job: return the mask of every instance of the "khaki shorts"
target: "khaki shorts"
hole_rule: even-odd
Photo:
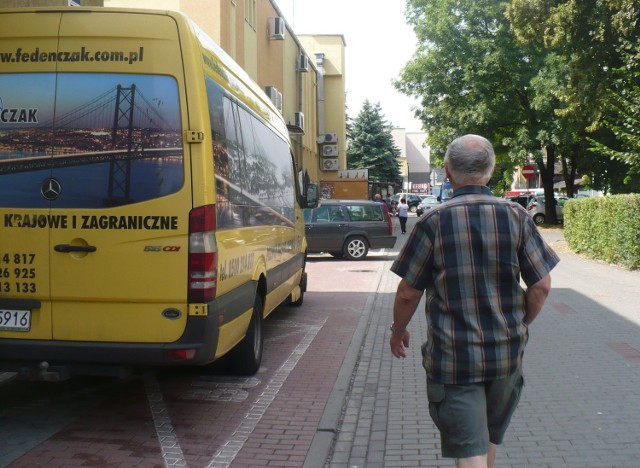
[[[457,385],[441,384],[427,377],[427,390],[430,414],[441,435],[442,456],[452,458],[465,458],[486,454],[490,442],[497,445],[501,444],[513,414],[518,404],[524,383],[521,370],[517,370],[507,378],[494,381]]]

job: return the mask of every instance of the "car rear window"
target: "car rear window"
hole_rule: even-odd
[[[382,209],[382,205],[347,205],[347,209],[352,221],[380,221],[384,220]]]

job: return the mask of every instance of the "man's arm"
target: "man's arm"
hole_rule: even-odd
[[[409,333],[406,329],[422,297],[423,291],[413,288],[403,279],[399,283],[395,298],[393,315],[394,319],[390,341],[391,351],[395,358],[406,357],[406,348],[409,344]]]
[[[535,320],[543,306],[550,291],[551,287],[551,276],[548,274],[536,283],[528,287],[526,294],[526,310],[524,318],[524,322],[529,325]]]

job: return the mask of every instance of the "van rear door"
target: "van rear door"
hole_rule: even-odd
[[[38,60],[25,64],[25,75],[14,81],[9,93],[25,102],[36,99],[41,125],[32,126],[27,144],[33,146],[44,134],[49,136],[47,169],[35,168],[23,173],[29,199],[49,216],[47,229],[16,229],[8,245],[37,246],[36,259],[40,262],[37,273],[49,287],[39,296],[50,311],[50,337],[56,340],[111,342],[173,342],[182,335],[186,321],[187,255],[188,213],[191,206],[191,186],[186,181],[188,162],[183,156],[182,115],[186,110],[181,54],[176,23],[171,17],[151,14],[121,14],[105,11],[73,11],[30,14],[41,19],[31,27],[22,29],[21,34],[30,37],[44,17],[58,17],[51,37],[29,45]],[[36,80],[48,80],[46,86],[35,86]],[[5,189],[0,187],[0,197],[5,198]],[[14,21],[24,27],[23,17]],[[11,80],[0,73],[0,80]]]
[[[186,190],[179,94],[182,80],[182,61],[176,24],[172,18],[158,15],[72,12],[62,15],[58,53],[80,56],[80,61],[58,62],[56,105],[56,138],[62,148],[70,147],[70,157],[57,152],[52,175],[62,186],[62,193],[52,204],[52,209],[69,220],[67,229],[51,230],[51,288],[54,339],[117,342],[174,342],[182,335],[186,321],[187,252],[188,212],[191,205],[190,185]]]
[[[41,123],[51,118],[55,100],[55,63],[42,63],[36,74],[27,72],[30,61],[36,59],[41,45],[55,42],[61,14],[51,14],[34,24],[35,15],[21,15],[20,21],[15,14],[0,14],[0,255],[0,337],[17,338],[51,339],[52,333],[49,280],[49,224],[59,222],[52,218],[49,202],[42,193],[49,194],[56,187],[46,183],[51,174],[47,168],[52,143],[51,134]],[[24,29],[32,31],[25,37]]]

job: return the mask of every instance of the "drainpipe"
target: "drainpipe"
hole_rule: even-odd
[[[325,53],[315,53],[316,61],[316,65],[318,70],[317,79],[317,106],[318,128],[318,135],[325,135],[325,107],[324,84],[324,66],[323,68]]]

